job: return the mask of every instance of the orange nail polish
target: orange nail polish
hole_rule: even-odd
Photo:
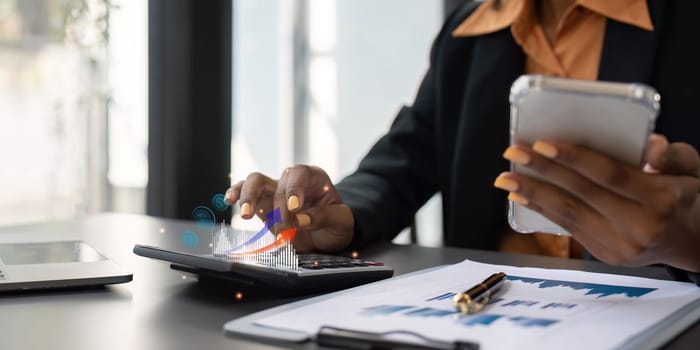
[[[299,206],[299,198],[295,195],[293,195],[288,198],[287,206],[288,210],[294,210],[298,208]]]
[[[529,203],[528,199],[514,192],[510,192],[508,196],[508,200],[512,201],[521,205],[526,205]]]
[[[297,214],[296,216],[298,225],[299,227],[303,227],[309,225],[311,220],[310,221],[310,216],[306,214]]]
[[[553,145],[542,141],[538,141],[533,144],[533,150],[538,153],[548,158],[552,159],[557,157],[558,153],[559,153],[557,148]]]
[[[251,215],[251,207],[249,203],[248,202],[241,204],[241,216],[247,216]]]
[[[502,175],[501,175],[496,178],[496,179],[494,183],[494,186],[501,189],[511,192],[516,191],[518,190],[519,184],[515,180],[507,178]]]
[[[503,157],[517,164],[524,165],[530,163],[530,155],[524,151],[514,146],[509,146],[503,154]]]

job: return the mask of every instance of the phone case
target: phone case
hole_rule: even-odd
[[[511,112],[510,121],[510,143],[530,145],[538,140],[547,139],[582,145],[610,156],[631,165],[640,166],[649,135],[653,131],[660,106],[660,95],[651,87],[636,83],[619,83],[575,80],[549,77],[538,75],[523,75],[512,84],[510,95]],[[540,214],[516,203],[509,201],[508,222],[515,231],[522,233],[543,232],[564,235],[570,235],[567,231]],[[524,174],[546,181],[543,177],[527,168],[511,163],[511,171]]]

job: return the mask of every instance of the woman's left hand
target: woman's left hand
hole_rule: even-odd
[[[538,172],[546,182],[521,174],[507,172],[500,174],[493,185],[510,192],[509,199],[540,213],[564,228],[596,257],[609,264],[637,266],[655,263],[662,263],[692,272],[700,272],[700,156],[692,146],[682,143],[669,143],[663,136],[653,135],[650,139],[645,156],[646,165],[643,170],[627,165],[584,147],[551,141],[538,141],[530,147],[523,145],[510,146],[504,154],[504,158]]]

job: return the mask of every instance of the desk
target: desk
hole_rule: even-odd
[[[135,278],[131,283],[88,290],[76,290],[0,295],[0,348],[5,350],[14,349],[149,349],[279,349],[283,347],[227,337],[222,334],[222,325],[230,319],[299,299],[293,298],[244,296],[242,301],[235,300],[235,291],[206,288],[170,269],[167,264],[136,256],[131,251],[135,243],[169,246],[177,245],[183,231],[194,229],[193,224],[184,221],[168,220],[136,215],[106,214],[77,221],[0,228],[0,242],[16,241],[20,237],[33,240],[60,240],[83,239],[133,273]],[[597,262],[517,255],[453,248],[432,248],[384,244],[371,247],[360,252],[362,257],[382,261],[394,267],[397,275],[436,265],[456,263],[466,258],[487,263],[566,268],[668,279],[664,269],[651,267],[636,269],[609,267]],[[700,342],[700,321],[670,343],[668,349],[697,349]],[[311,345],[298,348],[315,348]]]

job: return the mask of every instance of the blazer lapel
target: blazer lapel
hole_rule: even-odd
[[[607,23],[599,69],[598,80],[607,81],[651,83],[659,35],[662,25],[664,6],[663,0],[648,0],[648,6],[655,31],[651,32],[636,27],[609,19]]]
[[[508,100],[511,83],[523,72],[525,57],[521,49],[513,39],[509,29],[479,37],[475,43],[468,75],[468,80],[462,100],[461,114],[457,128],[457,138],[452,171],[450,207],[445,224],[446,232],[456,234],[451,237],[445,237],[447,242],[464,246],[486,247],[496,250],[500,236],[485,234],[493,223],[498,223],[505,227],[506,217],[504,209],[506,205],[505,193],[492,187],[492,183],[500,172],[508,169],[508,162],[500,156],[509,143],[509,105]],[[480,167],[480,171],[474,171],[473,167]],[[476,226],[471,223],[481,223]]]

